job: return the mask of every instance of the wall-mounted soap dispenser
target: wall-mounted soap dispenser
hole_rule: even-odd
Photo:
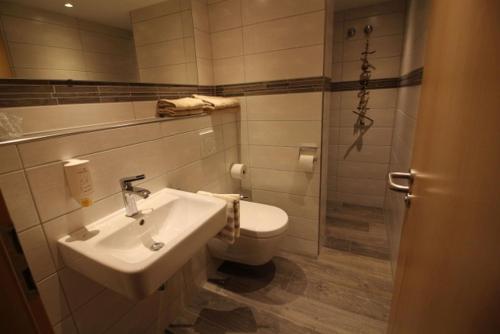
[[[90,172],[89,167],[89,160],[71,159],[66,161],[64,165],[64,169],[66,177],[67,182],[73,198],[78,201],[81,206],[86,207],[92,205],[93,201],[93,196],[94,189]]]

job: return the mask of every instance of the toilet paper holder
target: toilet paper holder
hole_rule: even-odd
[[[304,144],[306,145],[301,145],[299,148],[298,157],[299,159],[301,155],[313,155],[314,157],[313,161],[316,162],[317,160],[317,152],[318,148],[317,145],[313,144]]]

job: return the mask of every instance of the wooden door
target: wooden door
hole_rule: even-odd
[[[395,290],[388,331],[397,334],[429,333],[500,333],[500,109],[500,0],[433,0],[431,7],[430,22],[420,109],[418,116],[412,166],[416,173],[412,191],[414,196],[404,224],[395,282]]]

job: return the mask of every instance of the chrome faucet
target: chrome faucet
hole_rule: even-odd
[[[137,215],[139,212],[134,195],[139,196],[143,198],[147,198],[151,193],[149,190],[142,188],[133,186],[132,182],[145,179],[145,174],[135,176],[127,177],[120,179],[120,184],[122,191],[122,195],[126,212],[126,216],[131,217]]]

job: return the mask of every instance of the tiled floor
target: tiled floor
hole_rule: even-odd
[[[324,248],[319,258],[314,259],[286,253],[274,258],[272,263],[259,267],[252,267],[226,262],[219,269],[218,273],[222,279],[213,280],[205,284],[194,299],[168,329],[165,333],[204,333],[208,334],[237,333],[305,333],[385,333],[392,291],[392,281],[388,261],[371,257],[361,256],[347,252]]]
[[[390,256],[386,229],[384,224],[383,213],[382,209],[345,204],[340,206],[329,206],[324,244],[325,247],[350,252],[356,254],[388,260]]]

